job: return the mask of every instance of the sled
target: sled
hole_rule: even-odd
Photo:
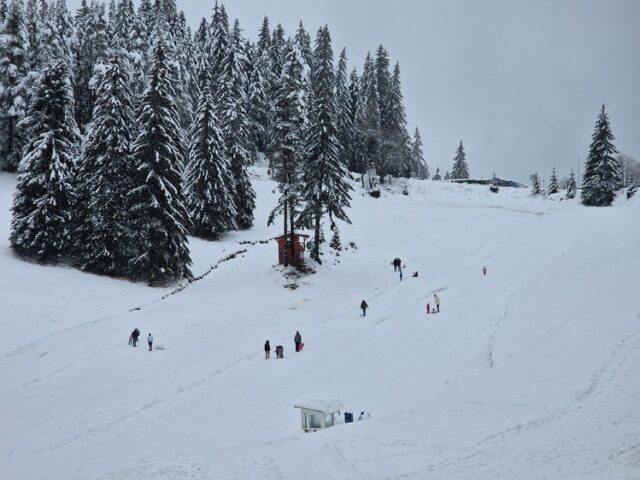
[[[303,347],[304,347],[304,343],[300,342],[299,344],[298,351],[302,351]]]

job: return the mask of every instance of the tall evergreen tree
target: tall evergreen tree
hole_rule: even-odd
[[[104,15],[104,5],[95,0],[93,0],[88,8],[84,3],[77,14],[75,21],[77,34],[74,46],[75,87],[76,109],[76,121],[79,127],[83,128],[91,119],[93,107],[96,100],[97,87],[99,82],[99,78],[94,79],[96,65],[102,65],[106,62],[108,49],[107,26]],[[98,68],[99,72],[102,73],[102,68]]]
[[[360,79],[354,67],[349,77],[350,111],[350,121],[352,126],[351,141],[351,151],[348,160],[348,164],[349,170],[357,173],[364,174],[367,169],[368,163],[361,153],[364,149],[363,141],[364,137],[361,131],[359,131],[358,114],[360,110]]]
[[[268,53],[271,45],[271,35],[268,16],[264,16],[262,24],[259,34],[257,45],[256,44],[259,54],[263,54]]]
[[[547,190],[549,195],[553,194],[558,193],[559,189],[558,179],[557,176],[555,166],[552,170],[552,176],[551,174],[549,185]]]
[[[423,144],[418,126],[416,127],[411,145],[410,157],[411,161],[411,176],[420,179],[428,179],[430,176],[429,168],[424,158],[423,151]]]
[[[308,68],[312,67],[311,66],[313,55],[313,50],[311,44],[311,37],[305,29],[301,20],[293,40],[298,49],[299,49],[303,59]]]
[[[539,177],[537,173],[535,173],[531,176],[532,186],[531,195],[534,196],[540,195],[542,192]]]
[[[577,187],[575,177],[573,170],[572,169],[570,176],[570,177],[567,188],[566,198],[571,199],[575,198],[577,193]]]
[[[356,117],[355,127],[358,138],[358,150],[360,157],[355,163],[363,166],[367,169],[369,165],[373,165],[378,171],[382,163],[381,129],[380,128],[381,123],[376,71],[371,55],[367,54],[362,74],[360,78],[358,111]]]
[[[131,153],[132,136],[134,132],[134,105],[129,86],[129,68],[126,52],[116,37],[105,72],[97,91],[97,99],[87,136],[83,144],[76,186],[78,200],[76,210],[78,220],[76,250],[81,269],[102,274],[124,276],[129,274],[129,261],[132,255],[130,246],[137,242],[138,233],[134,229],[127,214],[128,208],[128,193],[133,188],[132,179],[134,175]]]
[[[209,239],[216,239],[222,233],[236,228],[236,210],[233,195],[233,182],[220,123],[216,116],[216,110],[209,80],[207,77],[200,93],[196,116],[190,136],[189,161],[185,175],[187,206],[193,225],[193,235]]]
[[[401,89],[401,80],[399,63],[396,63],[389,87],[386,99],[386,125],[382,132],[384,149],[383,153],[384,155],[382,164],[385,169],[379,173],[383,175],[390,174],[397,176],[410,177],[412,168],[409,155],[410,140],[407,129],[407,123],[403,97]]]
[[[301,170],[302,138],[304,122],[304,61],[298,45],[292,45],[290,41],[286,47],[285,63],[281,75],[274,107],[273,145],[270,149],[273,157],[271,168],[274,178],[278,183],[278,188],[280,195],[276,206],[270,215],[268,223],[272,225],[275,215],[283,214],[283,234],[290,237],[289,247],[285,253],[285,267],[294,259],[293,247],[294,243],[295,219],[298,214],[301,201]]]
[[[135,186],[130,193],[131,205],[129,212],[140,240],[134,246],[134,257],[131,263],[131,273],[135,279],[144,279],[152,285],[162,285],[180,278],[191,277],[189,266],[191,262],[189,253],[187,237],[189,222],[185,205],[181,177],[184,167],[184,147],[176,104],[165,44],[161,31],[155,31],[157,39],[154,49],[152,66],[149,75],[149,83],[139,108],[138,120],[139,134],[133,145],[134,170],[136,174],[134,178]]]
[[[71,74],[65,61],[58,60],[43,70],[24,121],[30,139],[25,148],[25,156],[20,165],[17,185],[13,203],[10,240],[13,248],[17,253],[43,262],[56,261],[71,255],[71,243],[73,194],[72,179],[74,172],[74,161],[79,135],[73,115],[73,93],[71,85]]]
[[[222,80],[227,92],[223,98],[223,133],[227,149],[227,153],[231,166],[231,170],[235,184],[233,190],[236,208],[236,223],[239,229],[247,229],[253,225],[255,204],[255,193],[251,184],[248,169],[252,161],[251,150],[250,127],[246,109],[247,105],[247,94],[246,59],[240,37],[239,26],[236,26],[223,65]]]
[[[29,42],[24,21],[24,6],[22,0],[13,0],[7,12],[4,23],[0,25],[0,90],[0,169],[12,172],[17,170],[21,158],[22,148],[25,142],[22,130],[18,127],[19,123],[25,116],[27,106],[25,102],[28,94],[29,57],[28,59]]]
[[[250,127],[251,143],[258,152],[266,152],[267,148],[268,135],[270,131],[272,108],[268,94],[270,86],[269,80],[270,76],[269,58],[267,53],[261,54],[257,48],[253,48],[249,66],[248,91],[248,109],[247,113],[250,120]],[[263,76],[266,73],[268,77]]]
[[[468,166],[466,160],[466,155],[464,151],[463,143],[461,140],[456,152],[454,160],[453,167],[451,174],[451,179],[469,179],[469,173]]]
[[[588,156],[586,161],[581,193],[582,204],[589,206],[607,206],[611,204],[615,196],[615,191],[621,187],[622,183],[621,166],[615,155],[617,151],[613,143],[614,137],[611,130],[608,117],[603,104],[596,123]]]
[[[340,160],[344,165],[351,166],[354,153],[354,137],[353,114],[352,98],[348,83],[347,72],[347,64],[346,49],[343,49],[340,55],[336,73],[336,81],[335,90],[337,114],[337,135],[340,146]]]
[[[320,244],[322,240],[321,224],[324,215],[328,214],[330,218],[350,222],[345,210],[349,206],[351,186],[348,181],[349,174],[346,166],[340,161],[337,134],[337,121],[335,91],[335,78],[331,40],[329,30],[327,26],[320,28],[316,38],[311,78],[311,103],[309,111],[309,121],[305,142],[306,161],[304,166],[303,181],[304,186],[303,195],[306,202],[306,207],[301,216],[303,223],[313,227],[314,231],[313,249],[310,256],[320,264]]]

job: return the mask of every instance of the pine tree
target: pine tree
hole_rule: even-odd
[[[542,192],[540,185],[539,177],[537,173],[534,173],[531,177],[532,182],[532,186],[531,195],[534,196],[540,195]]]
[[[185,175],[187,206],[192,223],[194,235],[208,239],[217,239],[220,234],[236,228],[236,210],[233,195],[233,182],[220,123],[216,116],[216,110],[209,80],[205,78],[205,82],[201,90],[194,123],[190,136],[189,161]]]
[[[294,244],[293,237],[295,230],[295,218],[298,214],[301,201],[301,169],[302,139],[304,120],[304,83],[303,76],[304,68],[302,55],[297,45],[293,45],[289,42],[286,47],[286,59],[281,75],[274,108],[273,144],[270,149],[273,158],[271,168],[274,178],[278,183],[278,189],[280,193],[278,203],[271,213],[268,223],[272,224],[276,215],[283,214],[283,234],[291,237],[289,245],[292,250]],[[285,254],[285,267],[294,257],[294,252],[287,250]]]
[[[442,178],[439,172],[439,167],[437,167],[436,170],[436,172],[432,179],[432,180],[437,181],[441,181],[442,179]]]
[[[131,205],[129,212],[139,238],[134,247],[134,257],[131,263],[131,273],[134,278],[147,280],[151,285],[161,285],[185,277],[191,277],[190,260],[187,237],[189,222],[184,200],[181,174],[184,168],[183,154],[185,150],[180,132],[179,119],[164,40],[159,29],[154,34],[157,39],[153,54],[152,66],[149,75],[149,83],[139,108],[138,120],[139,134],[133,145],[134,170],[136,174],[134,178],[135,185],[130,193]]]
[[[209,40],[209,45],[207,46],[208,60],[211,68],[212,90],[214,97],[219,105],[223,105],[228,101],[225,97],[226,93],[226,86],[222,77],[230,46],[231,34],[229,30],[229,22],[224,6],[218,6],[217,0],[216,2],[210,25]],[[218,113],[221,119],[225,112],[221,110]]]
[[[367,171],[368,164],[361,153],[364,149],[364,137],[363,132],[359,131],[358,116],[360,109],[360,79],[354,67],[349,77],[350,113],[350,121],[352,126],[351,137],[351,149],[347,164],[350,171],[363,174]]]
[[[100,81],[99,77],[94,78],[96,65],[102,65],[106,62],[108,49],[107,26],[104,15],[104,5],[94,0],[89,7],[83,4],[77,14],[75,21],[77,34],[74,49],[76,116],[76,121],[79,127],[83,128],[91,119],[93,107],[96,100],[97,87]],[[103,68],[99,67],[98,72],[102,73]]]
[[[556,173],[556,169],[554,168],[553,167],[548,188],[548,193],[549,195],[558,193],[559,189],[558,179]]]
[[[335,90],[337,114],[337,131],[338,141],[340,145],[340,160],[342,164],[350,166],[354,155],[354,131],[352,113],[352,99],[347,77],[347,64],[346,49],[343,49],[340,56],[336,73],[336,81]]]
[[[311,46],[311,37],[305,29],[301,20],[293,40],[294,43],[300,51],[303,59],[307,67],[310,68],[312,63],[313,54],[313,50]]]
[[[29,48],[28,52],[29,62],[29,67],[32,72],[41,70],[38,58],[39,57],[38,32],[42,21],[39,9],[38,8],[37,0],[27,0],[25,15],[25,29],[26,27]]]
[[[567,188],[566,197],[568,199],[572,199],[576,197],[577,191],[577,187],[575,177],[573,170],[572,169],[570,176],[570,177]]]
[[[614,137],[611,131],[608,117],[603,104],[596,123],[588,156],[586,161],[581,194],[583,204],[589,206],[607,206],[611,204],[615,196],[615,191],[621,187],[622,183],[621,167],[615,155],[617,151],[613,143]]]
[[[355,163],[360,166],[364,166],[366,170],[371,163],[379,172],[382,162],[381,130],[380,126],[381,122],[376,72],[371,55],[368,53],[366,58],[362,75],[360,79],[358,110],[356,116],[355,128],[358,145],[357,151],[359,156]]]
[[[251,184],[248,169],[252,163],[249,119],[246,112],[247,102],[247,95],[246,58],[240,36],[239,26],[236,26],[223,65],[221,80],[227,93],[223,97],[223,133],[227,149],[227,153],[231,166],[232,175],[235,183],[233,192],[236,208],[236,224],[239,229],[248,229],[253,225],[255,204],[255,193]]]
[[[130,247],[136,243],[138,234],[134,229],[127,214],[128,206],[128,193],[133,188],[132,180],[134,173],[132,167],[131,147],[135,124],[134,105],[129,86],[129,68],[126,52],[117,38],[97,92],[97,98],[87,136],[84,142],[80,159],[80,169],[76,182],[78,200],[76,210],[78,221],[76,249],[81,269],[101,274],[127,276],[132,253]]]
[[[72,180],[74,173],[74,159],[79,136],[73,113],[73,93],[71,85],[71,74],[64,60],[58,60],[43,70],[24,121],[30,139],[25,148],[25,156],[20,165],[17,185],[13,203],[10,240],[13,248],[18,254],[43,262],[56,261],[71,255],[71,242],[73,197]]]
[[[452,171],[451,176],[452,179],[469,179],[469,172],[463,145],[461,140],[458,148],[457,148]]]
[[[384,149],[383,168],[381,175],[391,174],[395,176],[409,177],[411,174],[411,167],[409,153],[409,147],[410,141],[407,129],[407,123],[403,97],[401,89],[401,83],[399,63],[396,63],[389,87],[386,99],[386,125],[382,132]]]
[[[270,70],[267,54],[261,54],[257,48],[254,48],[251,56],[249,65],[248,92],[248,109],[247,113],[250,120],[250,129],[251,143],[258,152],[266,152],[271,120],[272,108],[268,95],[268,91],[270,87],[269,81],[263,76],[265,72],[270,76]]]
[[[444,176],[444,180],[447,181],[452,179],[452,178],[449,172],[447,170]]]
[[[22,0],[13,0],[6,14],[4,24],[0,24],[0,163],[0,169],[12,172],[16,171],[21,159],[22,148],[25,142],[22,130],[19,126],[19,122],[24,119],[27,106],[25,102],[28,95],[29,58],[28,57],[29,43],[24,22],[24,8]]]
[[[411,161],[411,176],[420,179],[428,179],[430,176],[429,168],[424,158],[423,149],[423,145],[418,127],[416,127],[411,145],[410,157]]]
[[[268,16],[264,16],[257,44],[258,53],[261,55],[269,52],[271,44],[271,35]]]
[[[337,121],[335,91],[335,77],[329,28],[325,26],[320,28],[316,39],[311,77],[311,103],[309,111],[309,123],[306,134],[305,145],[306,160],[304,165],[303,182],[303,196],[306,202],[306,207],[301,216],[303,224],[314,227],[314,239],[311,257],[320,264],[320,244],[323,240],[321,228],[321,224],[324,214],[346,222],[350,222],[345,210],[349,206],[351,186],[348,182],[349,174],[346,166],[340,161],[337,135]]]

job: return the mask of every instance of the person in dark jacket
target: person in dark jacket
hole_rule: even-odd
[[[279,345],[275,347],[275,350],[277,359],[284,358],[283,355],[283,346]]]
[[[151,333],[149,333],[148,338],[149,351],[152,351],[153,347],[153,337]]]
[[[265,358],[268,359],[270,358],[270,344],[268,340],[267,340],[264,347],[265,353]]]
[[[302,341],[301,335],[300,335],[299,331],[296,331],[296,333],[294,337],[295,349],[296,352],[299,352],[299,346]]]
[[[364,316],[366,316],[366,309],[369,307],[365,300],[363,299],[361,303],[360,308],[362,309],[363,315]]]
[[[131,338],[133,347],[135,347],[137,346],[137,342],[140,334],[140,331],[136,328],[131,334]]]

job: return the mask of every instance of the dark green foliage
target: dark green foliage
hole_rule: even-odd
[[[25,156],[20,165],[17,185],[13,204],[10,240],[13,248],[18,254],[45,262],[53,262],[69,257],[72,252],[72,228],[74,196],[72,183],[74,174],[74,160],[79,137],[73,114],[73,94],[71,86],[71,74],[65,61],[59,60],[43,70],[30,104],[24,123],[30,139],[25,148]]]
[[[618,152],[613,144],[614,137],[611,131],[608,117],[603,104],[596,123],[588,156],[586,161],[581,193],[582,204],[589,206],[607,206],[612,203],[616,192],[622,185],[621,167],[619,161],[614,155]]]
[[[130,193],[131,203],[129,214],[137,232],[139,241],[134,245],[134,256],[131,263],[131,272],[134,278],[147,281],[152,285],[163,285],[179,279],[191,277],[189,252],[187,238],[189,222],[184,200],[181,175],[184,168],[184,143],[178,123],[179,115],[174,101],[175,93],[171,80],[164,41],[160,34],[153,52],[153,62],[149,76],[149,84],[142,99],[137,120],[140,131],[133,145],[134,166],[136,174],[134,180],[135,186]]]

